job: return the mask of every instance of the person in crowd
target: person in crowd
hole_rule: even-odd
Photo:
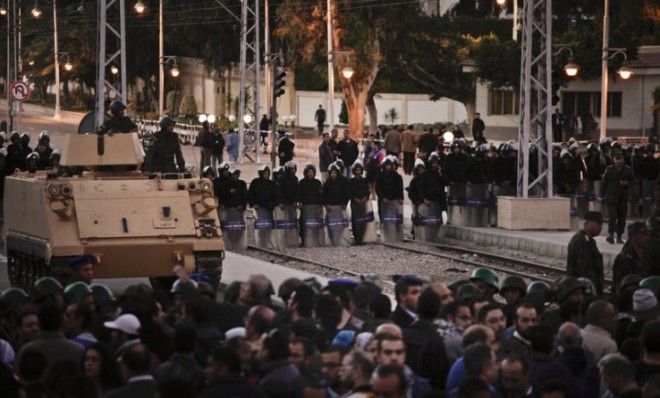
[[[151,172],[172,173],[185,171],[185,161],[182,152],[178,136],[174,131],[175,122],[171,117],[162,117],[159,123],[160,129],[154,136],[154,141],[152,145],[149,149],[149,153],[146,162]]]
[[[414,125],[407,125],[405,130],[401,133],[401,150],[403,153],[403,169],[405,175],[411,175],[414,167],[415,155],[417,147],[418,136],[414,131]]]
[[[222,132],[215,126],[213,126],[212,132],[211,143],[211,165],[214,170],[217,170],[218,165],[222,163],[223,161],[225,145],[226,145],[225,138]]]
[[[200,147],[200,170],[203,170],[207,166],[211,165],[211,158],[213,143],[213,134],[210,128],[209,122],[205,120],[202,124],[202,127],[198,133],[196,143],[196,145]]]
[[[329,143],[331,140],[329,132],[324,132],[322,136],[322,141],[320,145],[318,150],[319,158],[319,170],[321,177],[321,182],[323,183],[327,180],[328,176],[328,167],[333,163],[335,158],[332,152],[332,149]]]
[[[345,129],[343,132],[343,138],[337,145],[337,150],[339,153],[339,157],[343,162],[346,166],[343,171],[344,178],[350,179],[352,176],[352,172],[351,167],[358,158],[359,154],[359,149],[358,144],[355,140],[351,138],[349,130]]]
[[[604,288],[604,282],[603,259],[594,238],[599,235],[602,230],[603,219],[600,212],[590,211],[585,214],[583,228],[574,235],[571,239],[568,246],[567,267],[567,273],[571,276],[576,277],[585,277],[593,281],[595,286],[597,295],[602,296]]]
[[[424,281],[417,277],[407,275],[402,277],[396,282],[395,289],[395,296],[397,303],[396,308],[389,318],[401,328],[406,328],[419,318],[417,314],[417,309],[418,299],[424,285]]]
[[[110,117],[105,117],[103,124],[99,128],[99,132],[104,134],[127,133],[137,132],[138,128],[136,124],[129,118],[125,114],[127,107],[121,100],[116,100],[111,102],[109,107]]]
[[[629,185],[634,182],[634,176],[631,168],[625,164],[624,157],[620,152],[616,152],[613,157],[614,164],[606,168],[602,180],[601,195],[607,206],[608,218],[608,233],[607,242],[614,245],[614,235],[616,232],[616,243],[623,243],[622,237],[626,224]]]
[[[96,342],[85,349],[83,363],[83,369],[85,376],[89,377],[94,383],[98,391],[103,395],[110,391],[119,387],[122,385],[121,375],[117,361],[113,353],[108,346],[100,342]]]
[[[642,397],[642,390],[639,388],[635,379],[635,371],[634,364],[624,356],[617,353],[612,353],[603,357],[600,363],[601,372],[603,377],[603,381],[607,389],[607,393],[603,396],[614,398],[623,397]]]
[[[615,257],[612,270],[613,274],[613,287],[618,288],[625,276],[632,274],[642,275],[646,268],[644,254],[648,246],[650,239],[650,232],[645,222],[635,222],[628,225],[628,239],[624,245],[620,253]]]
[[[226,151],[227,151],[230,162],[235,162],[238,160],[240,147],[239,149],[240,142],[239,144],[239,135],[237,129],[231,129],[228,131],[227,138]]]
[[[156,382],[150,374],[150,350],[140,342],[136,342],[125,349],[120,358],[120,368],[125,380],[126,384],[116,389],[110,391],[104,396],[108,398],[156,397],[158,387]]]
[[[279,166],[283,166],[288,162],[292,161],[294,157],[294,153],[295,143],[293,142],[291,133],[285,132],[278,142],[278,147],[277,147],[279,162]]]
[[[270,125],[271,121],[266,114],[263,114],[259,122],[259,132],[260,144],[263,149],[263,154],[267,153],[268,146],[267,141],[270,130]]]
[[[242,372],[241,364],[241,360],[237,352],[225,346],[218,346],[209,356],[204,369],[204,376],[207,386],[199,395],[200,398],[209,398],[231,396],[251,398],[266,398],[266,394],[255,387],[249,384]]]
[[[323,109],[322,105],[319,105],[319,106],[315,113],[314,120],[316,121],[317,125],[318,135],[321,135],[323,131],[324,126],[326,119],[326,113],[325,109]]]
[[[392,155],[398,159],[399,155],[401,151],[401,133],[397,128],[393,128],[385,134],[383,146],[387,155]]]
[[[486,142],[485,138],[484,133],[486,127],[484,122],[481,118],[479,113],[475,113],[474,117],[472,121],[472,132],[473,140],[478,144],[482,144]]]
[[[381,146],[380,142],[374,140],[371,144],[371,150],[368,155],[369,156],[365,155],[365,167],[366,177],[370,187],[371,196],[371,200],[375,199],[376,197],[375,183],[381,167],[382,162],[386,158]]]

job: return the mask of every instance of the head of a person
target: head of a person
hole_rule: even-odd
[[[632,297],[632,305],[635,319],[639,321],[650,321],[657,318],[658,308],[658,302],[653,292],[650,289],[644,288],[634,290]]]
[[[445,309],[447,305],[454,301],[454,295],[452,291],[447,287],[447,285],[442,282],[435,282],[430,285],[436,293],[440,298],[441,304],[441,308]]]
[[[459,385],[458,390],[458,398],[488,398],[491,396],[490,391],[490,386],[486,381],[479,377],[472,376],[468,376],[463,379]]]
[[[334,128],[331,131],[331,137],[334,141],[338,136],[339,132],[338,129]]]
[[[465,330],[472,325],[473,321],[473,317],[470,306],[467,302],[460,300],[455,300],[447,305],[445,308],[445,315],[448,321],[454,324],[458,328]]]
[[[498,366],[496,360],[495,354],[492,349],[488,345],[481,343],[476,343],[466,348],[464,355],[464,359],[466,371],[466,375],[471,376],[478,377],[484,380],[490,384],[494,384],[497,380],[498,372]]]
[[[151,364],[151,354],[149,349],[143,344],[138,341],[125,349],[120,357],[120,369],[125,381],[132,377],[147,374],[150,372]]]
[[[344,140],[350,140],[350,131],[348,129],[344,129],[343,132],[343,136]]]
[[[221,377],[229,375],[237,375],[241,373],[241,360],[236,350],[220,345],[209,355],[204,371],[204,377],[209,384]]]
[[[277,361],[288,360],[290,356],[288,341],[289,340],[287,332],[281,329],[271,329],[268,333],[263,342],[263,348],[262,355],[259,359],[271,361]]]
[[[480,113],[475,113],[474,117],[475,119],[479,119],[480,117]]]
[[[397,281],[395,287],[395,293],[396,299],[400,306],[410,311],[416,312],[418,299],[423,287],[424,282],[420,279],[416,277],[404,276]]]
[[[589,305],[586,312],[585,319],[588,324],[594,325],[606,330],[611,333],[614,333],[617,325],[617,312],[612,303],[604,300],[596,300]]]
[[[462,346],[465,348],[478,343],[485,344],[493,348],[496,342],[494,333],[492,329],[486,326],[480,324],[476,324],[471,326],[466,329],[462,339]]]
[[[118,387],[121,383],[121,377],[117,361],[110,348],[102,343],[98,342],[86,347],[83,358],[83,369],[85,376],[89,377],[95,380],[99,380],[100,385],[105,389]]]
[[[643,387],[642,394],[642,398],[656,398],[660,396],[660,374],[653,374],[647,381]]]
[[[374,371],[371,378],[371,384],[374,398],[402,398],[406,397],[406,379],[402,367],[394,365],[380,365]]]
[[[391,322],[387,322],[378,326],[374,332],[374,336],[390,335],[399,337],[403,339],[403,332],[399,326]]]
[[[185,316],[185,320],[188,325],[194,326],[209,322],[210,314],[209,310],[210,300],[206,297],[201,296],[189,300],[185,302],[184,311]]]
[[[63,318],[63,331],[65,335],[70,338],[74,337],[84,331],[91,331],[94,320],[94,311],[88,307],[90,306],[83,305],[79,303],[72,303],[67,306]]]
[[[568,398],[572,396],[569,392],[569,390],[566,384],[563,380],[556,379],[552,379],[547,381],[541,385],[538,391],[538,398]]]
[[[326,143],[330,141],[330,133],[328,132],[323,132],[322,137],[323,142],[327,142]]]
[[[642,249],[646,248],[649,242],[650,238],[650,232],[645,222],[634,222],[628,226],[629,242],[636,248]]]
[[[91,284],[94,277],[94,268],[93,270],[94,258],[91,256],[85,256],[87,255],[74,258],[70,263],[71,268],[74,274],[74,278],[79,281],[82,281],[88,284]]]
[[[432,287],[428,286],[421,292],[418,298],[417,307],[417,312],[420,319],[425,320],[431,322],[438,317],[440,310],[441,303],[440,298]]]
[[[585,214],[583,228],[586,234],[592,237],[598,236],[602,231],[603,218],[601,212],[590,211]]]
[[[504,358],[500,363],[500,379],[501,385],[507,396],[515,397],[524,396],[529,388],[529,374],[528,376],[529,365],[526,359],[522,356],[515,356],[511,355]]]
[[[37,309],[31,306],[27,306],[20,312],[17,318],[18,334],[19,339],[22,344],[25,344],[37,338],[38,332],[40,331],[40,327]]]
[[[616,396],[617,396],[629,387],[636,385],[635,376],[635,368],[633,364],[629,359],[622,355],[617,353],[609,354],[602,358],[599,364],[601,376],[604,383],[611,392]]]
[[[624,166],[625,164],[625,160],[623,154],[620,152],[616,152],[613,156],[614,165],[619,168]]]
[[[559,328],[557,335],[556,340],[558,346],[565,350],[573,348],[577,348],[582,347],[582,342],[583,342],[581,329],[578,325],[572,322],[564,322]]]
[[[321,355],[321,374],[327,386],[336,387],[339,385],[340,379],[339,374],[340,370],[346,350],[344,347],[336,346],[329,346]]]
[[[52,303],[46,303],[39,308],[38,319],[41,330],[47,332],[51,332],[60,331],[62,326],[63,316],[61,309],[56,304]]]
[[[392,335],[384,334],[386,335],[376,335],[376,340],[378,341],[377,348],[377,363],[380,365],[395,365],[402,368],[405,366],[406,356],[406,348],[403,340],[401,337]]]
[[[500,306],[495,304],[488,304],[479,309],[477,318],[479,323],[486,326],[490,327],[493,331],[497,340],[501,339],[503,333],[506,327],[506,317]]]
[[[311,179],[315,178],[316,173],[316,169],[312,167],[306,167],[304,171],[304,174],[305,178]]]
[[[313,313],[315,293],[313,289],[307,285],[303,284],[295,288],[288,301],[287,305],[290,312],[296,312],[299,317],[311,318]]]
[[[316,350],[313,342],[309,338],[297,336],[290,339],[289,344],[289,348],[290,354],[289,358],[291,363],[295,365],[299,370],[305,369],[309,366],[309,362]]]
[[[375,366],[371,360],[360,351],[353,351],[344,356],[339,372],[340,383],[346,388],[351,389],[359,385],[368,383]]]
[[[537,314],[536,309],[532,304],[528,303],[521,303],[517,308],[515,314],[515,325],[516,331],[524,337],[533,328],[537,326],[538,322]]]
[[[245,324],[247,337],[250,340],[259,338],[265,333],[267,333],[273,326],[276,315],[274,311],[268,307],[262,305],[251,307],[248,313]]]
[[[375,319],[385,319],[389,318],[391,311],[391,303],[390,298],[386,295],[382,293],[378,293],[373,296],[369,301],[367,306],[370,316]]]

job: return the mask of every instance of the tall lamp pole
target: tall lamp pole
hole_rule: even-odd
[[[606,137],[607,133],[608,85],[608,78],[609,38],[609,0],[604,0],[603,28],[602,49],[601,94],[600,128],[600,140]]]
[[[60,88],[60,75],[59,60],[58,37],[57,8],[56,1],[57,0],[53,0],[53,10],[54,40],[54,56],[55,90],[55,102],[54,119],[58,120],[61,119],[61,111]]]
[[[163,21],[163,0],[159,0],[159,116],[163,116],[164,112],[165,79],[164,64],[161,60],[163,59],[164,55],[164,44]]]
[[[329,125],[328,129],[331,130],[334,128],[334,103],[333,105],[334,97],[334,65],[333,56],[334,58],[333,34],[332,8],[332,0],[327,0],[327,31],[328,65],[328,92],[329,96],[328,109],[328,116],[326,119]]]

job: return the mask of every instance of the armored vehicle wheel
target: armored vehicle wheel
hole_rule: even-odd
[[[28,293],[32,290],[35,281],[41,277],[50,275],[49,267],[47,267],[43,259],[34,258],[14,251],[9,251],[7,263],[9,279],[12,286],[21,288]]]

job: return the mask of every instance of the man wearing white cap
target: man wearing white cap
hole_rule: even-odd
[[[139,342],[139,334],[141,326],[140,322],[136,316],[132,314],[122,314],[113,321],[104,322],[105,327],[113,330],[112,336],[112,340],[117,352],[121,353],[128,347]]]

